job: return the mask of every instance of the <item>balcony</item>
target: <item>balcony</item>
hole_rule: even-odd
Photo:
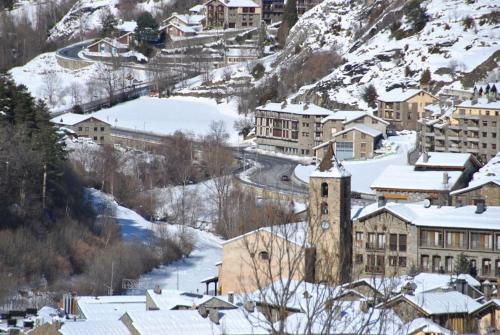
[[[365,248],[368,250],[385,250],[385,245],[379,245],[376,243],[372,243],[368,242],[365,244]]]
[[[371,265],[366,265],[365,268],[365,272],[370,273],[379,274],[383,274],[385,271],[384,266],[378,265],[377,266]]]

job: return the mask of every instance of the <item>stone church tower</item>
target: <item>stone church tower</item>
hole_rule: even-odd
[[[350,281],[352,260],[352,232],[351,209],[351,175],[334,156],[333,141],[328,147],[323,159],[318,167],[312,174],[310,178],[309,197],[309,243],[313,247],[315,260],[308,263],[314,263],[314,277],[316,282],[328,282],[334,284],[344,283]],[[308,258],[311,259],[311,251]]]

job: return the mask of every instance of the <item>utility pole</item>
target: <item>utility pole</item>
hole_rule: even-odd
[[[114,263],[112,260],[111,269],[111,278],[109,290],[109,295],[112,296],[113,294],[113,287],[114,271]]]

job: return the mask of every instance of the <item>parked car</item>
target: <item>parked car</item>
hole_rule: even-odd
[[[282,175],[281,177],[281,181],[289,182],[290,181],[290,177],[287,175]]]

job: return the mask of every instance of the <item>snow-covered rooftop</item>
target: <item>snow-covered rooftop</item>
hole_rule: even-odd
[[[370,136],[375,137],[382,135],[382,132],[376,129],[375,129],[363,124],[357,124],[352,127],[350,127],[344,130],[334,134],[333,137],[337,137],[338,136],[349,132],[353,130],[357,130]]]
[[[457,314],[468,313],[476,309],[482,305],[469,296],[456,291],[449,291],[447,292],[426,292],[413,295],[404,295],[403,297],[414,304],[418,306],[428,314],[430,315],[453,314]]]
[[[189,11],[193,13],[199,13],[203,11],[204,10],[204,6],[200,4],[196,5],[190,8]]]
[[[500,152],[498,152],[486,165],[479,169],[479,171],[474,174],[472,179],[467,187],[462,189],[456,190],[450,193],[451,195],[460,193],[468,191],[475,188],[480,187],[489,183],[494,183],[500,187]]]
[[[456,106],[458,108],[472,108],[491,109],[500,109],[500,101],[490,101],[489,102],[487,98],[480,98],[476,100],[478,101],[467,100],[463,102]]]
[[[396,88],[392,90],[387,92],[381,92],[378,97],[378,100],[385,102],[401,102],[405,101],[418,94],[423,91],[420,89],[407,89],[403,90],[402,88]]]
[[[116,27],[119,31],[130,32],[136,31],[135,30],[137,26],[137,22],[132,20],[133,21],[124,21],[118,24]]]
[[[413,334],[420,333],[431,334],[452,335],[453,333],[449,330],[443,327],[431,320],[426,318],[417,318],[410,322],[405,325],[408,334]]]
[[[97,321],[104,320],[108,321],[117,320],[127,311],[139,311],[146,310],[146,296],[101,296],[97,297],[91,296],[82,296],[77,298],[77,303],[80,310],[84,315],[87,320],[92,320]]]
[[[102,122],[109,124],[109,123],[105,121],[100,118],[93,115],[87,114],[66,113],[59,116],[55,117],[50,120],[53,123],[61,125],[73,126],[86,120],[92,118],[94,118]]]
[[[185,33],[197,33],[197,29],[196,31],[193,27],[185,25],[172,23],[168,23],[166,26],[158,28],[161,30],[162,30],[169,27],[174,27],[179,30]]]
[[[251,0],[227,0],[225,1],[219,1],[223,4],[228,7],[256,7],[254,8],[260,7],[260,5]]]
[[[303,115],[311,115],[326,116],[332,114],[332,111],[310,103],[310,104],[275,103],[274,103],[267,103],[263,105],[256,108],[257,110],[275,112],[294,114]]]
[[[206,302],[211,299],[221,299],[216,297],[207,295],[199,294],[195,294],[174,290],[163,289],[160,293],[155,293],[154,290],[148,290],[147,293],[148,295],[159,310],[171,310],[177,307],[184,307],[189,308],[196,307]]]
[[[222,243],[223,245],[246,237],[247,236],[263,231],[271,233],[281,238],[289,241],[299,246],[308,246],[307,238],[308,228],[308,222],[300,222],[298,223],[290,223],[282,225],[279,225],[264,227],[258,229],[225,241]]]
[[[431,206],[427,208],[422,204],[416,203],[393,203],[391,202],[382,207],[378,207],[377,203],[367,206],[356,215],[355,220],[362,220],[369,216],[383,211],[387,211],[416,226],[433,227],[441,227],[473,229],[496,230],[500,230],[500,206],[488,206],[484,212],[479,214],[476,213],[476,206],[465,206],[461,207],[449,206]]]
[[[461,169],[465,167],[467,163],[473,156],[469,153],[460,153],[438,152],[428,152],[428,160],[424,163],[424,154],[420,155],[420,156],[415,165],[415,166],[420,167],[439,167],[456,168]]]
[[[203,318],[197,310],[180,310],[158,311],[149,311],[133,312],[127,313],[132,322],[132,326],[141,334],[154,334],[187,335],[193,334],[202,335],[213,335],[232,334],[236,335],[253,334],[268,334],[269,332],[259,325],[266,321],[264,316],[258,312],[248,313],[239,308],[228,310],[218,310],[219,324],[212,322],[209,317]]]
[[[88,321],[70,322],[64,322],[59,332],[63,335],[128,335],[132,335],[128,329],[122,321],[116,320],[97,321],[93,320],[86,320]]]
[[[373,189],[393,189],[404,190],[427,191],[448,191],[452,190],[456,183],[462,175],[462,171],[416,171],[413,166],[389,165],[370,186]],[[446,185],[443,182],[445,172],[448,176]]]

